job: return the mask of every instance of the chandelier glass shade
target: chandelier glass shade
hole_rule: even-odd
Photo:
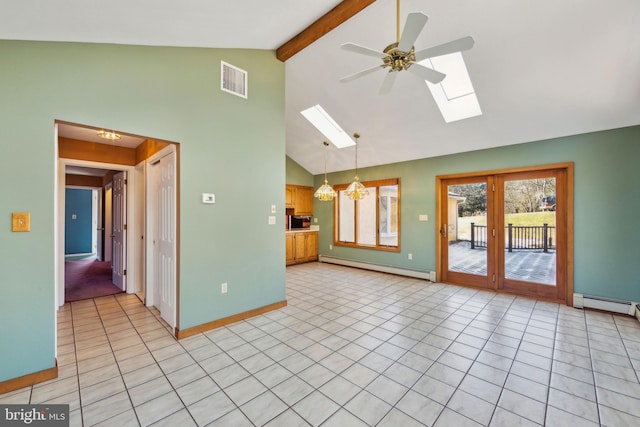
[[[345,193],[349,199],[354,200],[360,200],[365,198],[369,193],[367,189],[359,180],[357,175],[358,171],[357,162],[357,151],[359,134],[355,132],[354,137],[356,141],[355,150],[355,172],[356,172],[354,180],[347,188],[345,191]]]
[[[317,189],[314,195],[319,201],[331,201],[336,197],[336,192],[328,183],[326,178],[323,185]]]
[[[315,191],[314,196],[320,201],[332,201],[335,197],[337,193],[332,187],[328,184],[326,167],[327,163],[327,156],[325,150],[325,169],[324,167],[325,175],[324,184]],[[328,150],[329,143],[325,141],[323,143]]]
[[[359,180],[358,176],[355,176],[354,181],[349,185],[345,191],[345,193],[349,199],[354,200],[360,200],[365,198],[369,193],[367,189]]]

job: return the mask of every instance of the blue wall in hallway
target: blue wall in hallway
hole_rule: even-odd
[[[65,192],[65,255],[72,254],[92,253],[92,190],[80,189],[71,189],[67,188]]]

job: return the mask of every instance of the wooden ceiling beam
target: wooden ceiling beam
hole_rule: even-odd
[[[300,33],[281,46],[276,51],[276,56],[280,61],[284,62],[305,48],[349,19],[364,9],[376,0],[344,0]]]

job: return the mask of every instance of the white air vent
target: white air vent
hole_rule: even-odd
[[[248,98],[248,75],[246,71],[236,67],[221,60],[221,90],[225,91],[244,98]]]

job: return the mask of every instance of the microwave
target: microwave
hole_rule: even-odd
[[[289,216],[289,229],[309,229],[311,224],[311,217],[309,216]]]

